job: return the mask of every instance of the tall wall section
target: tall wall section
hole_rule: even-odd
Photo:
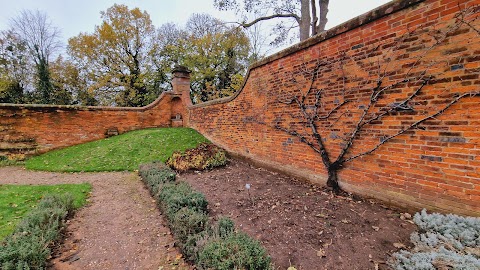
[[[340,155],[356,129],[360,129],[343,159],[348,161],[339,172],[340,185],[344,190],[378,198],[408,207],[433,209],[480,216],[480,38],[478,13],[479,0],[398,0],[387,4],[324,33],[307,40],[268,58],[252,67],[243,87],[235,96],[192,106],[189,110],[189,125],[231,152],[263,164],[314,182],[324,184],[328,176],[319,154],[302,140],[311,142],[313,147],[319,148],[304,113],[311,115],[317,110],[316,124],[332,161]]]

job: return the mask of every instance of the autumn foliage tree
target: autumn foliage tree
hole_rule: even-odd
[[[340,190],[338,173],[352,161],[367,156],[388,144],[401,141],[407,136],[415,136],[416,132],[433,130],[432,123],[453,108],[458,103],[466,101],[473,102],[471,98],[480,97],[480,87],[471,84],[473,79],[478,78],[478,69],[463,64],[466,58],[479,56],[460,56],[447,48],[451,42],[463,42],[471,48],[480,48],[480,7],[463,7],[455,17],[438,28],[419,27],[415,29],[406,29],[404,34],[386,39],[382,42],[368,45],[361,44],[349,49],[340,50],[337,54],[307,61],[296,67],[289,80],[284,82],[282,95],[278,99],[280,111],[277,112],[272,127],[292,136],[308,146],[318,154],[328,174],[327,185],[336,191]],[[435,53],[440,51],[445,52],[440,58]],[[469,38],[458,40],[459,34]],[[464,69],[466,75],[460,75]]]
[[[158,68],[166,74],[177,64],[185,66],[192,71],[191,78],[192,97],[195,102],[202,102],[217,98],[225,97],[230,95],[240,88],[245,73],[249,63],[250,46],[248,38],[242,29],[225,25],[225,23],[207,14],[194,14],[189,18],[185,30],[173,24],[167,24],[159,27],[157,48],[153,57]]]
[[[116,4],[100,14],[103,20],[101,25],[96,27],[92,34],[83,33],[69,40],[68,51],[75,64],[82,70],[88,81],[88,91],[93,92],[99,97],[102,104],[114,104],[120,106],[142,106],[151,102],[150,92],[159,90],[151,88],[150,63],[149,55],[152,45],[152,41],[155,30],[148,13],[137,8],[131,9],[124,5]]]

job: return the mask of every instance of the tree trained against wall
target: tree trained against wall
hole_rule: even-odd
[[[327,185],[337,192],[341,189],[338,173],[352,161],[369,155],[389,144],[404,143],[410,139],[422,139],[421,131],[434,133],[448,129],[447,121],[439,118],[451,111],[459,110],[459,104],[477,104],[480,96],[480,87],[478,83],[478,68],[467,64],[477,57],[474,50],[461,49],[467,47],[480,49],[480,6],[466,6],[459,3],[459,12],[447,20],[443,18],[432,25],[422,25],[414,29],[406,29],[400,34],[394,33],[383,41],[356,45],[350,48],[339,49],[336,54],[316,59],[307,59],[299,65],[295,67],[289,78],[281,83],[282,94],[277,99],[277,106],[271,126],[297,139],[311,148],[318,154],[328,174]],[[465,42],[464,47],[458,46],[459,35],[463,35],[459,42]],[[471,117],[464,111],[465,118]],[[451,137],[456,140],[461,138]]]

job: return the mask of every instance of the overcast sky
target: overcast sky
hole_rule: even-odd
[[[183,25],[192,13],[209,13],[216,17],[228,21],[235,19],[233,13],[216,11],[213,6],[213,0],[0,0],[0,30],[8,29],[9,19],[17,15],[22,9],[38,9],[47,13],[54,25],[62,30],[63,41],[66,42],[69,38],[77,35],[81,32],[93,32],[95,25],[99,25],[101,21],[100,12],[105,10],[110,7],[115,3],[120,4],[124,4],[131,8],[137,7],[148,12],[153,22],[156,27],[168,22],[172,22]],[[327,28],[330,28],[388,2],[390,0],[332,0],[330,3],[330,11],[328,15],[329,21]]]

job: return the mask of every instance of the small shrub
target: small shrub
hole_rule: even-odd
[[[462,217],[450,214],[445,215],[434,213],[428,215],[425,209],[414,215],[414,221],[419,228],[419,232],[413,232],[410,238],[415,247],[410,251],[403,250],[394,254],[392,259],[389,263],[392,268],[398,270],[423,269],[427,270],[434,269],[480,269],[480,218],[468,217]]]
[[[271,260],[264,249],[259,242],[251,238],[247,235],[243,233],[231,233],[225,239],[212,237],[205,245],[199,253],[197,264],[201,269],[215,269],[219,270],[242,269],[253,269],[258,270],[267,269],[271,269]]]
[[[221,238],[225,238],[227,237],[235,231],[235,228],[234,223],[230,218],[226,217],[220,217],[217,222],[216,228],[216,235]]]
[[[207,214],[203,212],[196,211],[191,208],[183,207],[175,215],[171,223],[171,227],[174,235],[178,241],[180,247],[182,251],[186,258],[192,261],[196,259],[197,251],[198,253],[197,245],[197,241],[204,237],[204,232],[207,226],[208,218]]]
[[[204,195],[201,193],[194,191],[188,183],[184,182],[176,182],[174,183],[168,183],[163,185],[159,193],[157,202],[163,211],[166,215],[168,220],[172,221],[175,215],[178,211],[184,207],[186,207],[198,212],[202,212],[207,213],[207,207],[208,203]]]
[[[49,247],[53,242],[59,238],[65,219],[74,208],[73,197],[68,194],[63,195],[50,195],[41,200],[36,208],[25,217],[16,228],[13,234],[6,238],[0,246],[0,269],[6,270],[15,269],[45,269],[47,260],[50,255],[50,251]]]
[[[203,143],[193,149],[186,150],[185,153],[178,152],[174,152],[171,157],[167,160],[166,164],[172,168],[178,171],[184,172],[190,170],[203,170],[220,166],[226,165],[227,159],[226,152],[222,149],[212,144]]]
[[[154,162],[152,163],[144,164],[140,165],[139,170],[139,174],[141,178],[146,185],[152,195],[156,195],[159,192],[160,186],[166,183],[175,181],[175,172],[171,170],[168,166],[161,162]]]

